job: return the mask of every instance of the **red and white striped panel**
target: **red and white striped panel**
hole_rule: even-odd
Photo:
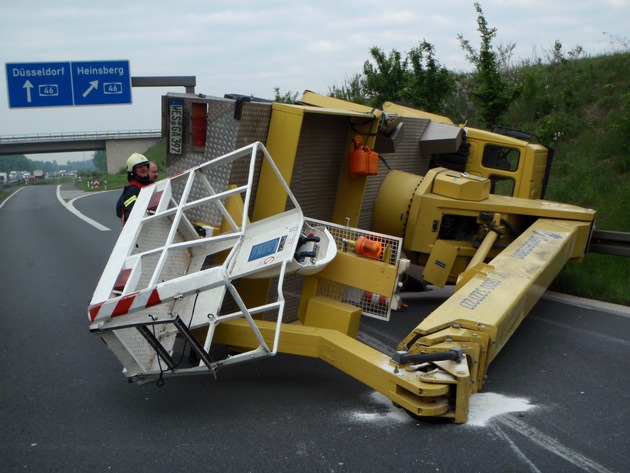
[[[123,315],[135,310],[147,308],[161,303],[162,301],[156,287],[150,290],[132,293],[118,298],[109,300],[89,306],[89,317],[92,322],[99,320],[107,319]]]

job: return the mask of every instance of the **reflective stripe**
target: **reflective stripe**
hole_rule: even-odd
[[[136,311],[163,303],[158,290],[155,286],[153,289],[139,292],[135,292],[124,296],[95,304],[89,307],[89,316],[92,321],[101,320],[115,317],[125,315],[131,311]]]
[[[137,196],[133,195],[128,199],[124,201],[124,204],[125,208],[130,206],[132,204],[137,200]]]

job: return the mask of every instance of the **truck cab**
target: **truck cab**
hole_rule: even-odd
[[[543,199],[552,163],[553,149],[540,144],[536,136],[530,133],[496,125],[489,131],[464,126],[460,126],[463,132],[460,144],[456,151],[432,154],[429,167],[444,167],[472,175],[491,179],[491,193],[501,195],[531,199]],[[457,126],[450,119],[402,105],[386,102],[383,107],[383,111],[390,116],[424,118],[443,125]]]
[[[470,144],[464,172],[474,175],[490,179],[492,183],[491,193],[495,194],[532,199],[540,199],[544,197],[545,190],[551,162],[552,150],[540,144],[531,142],[503,134],[496,131],[487,131],[471,128],[465,128],[466,140]]]

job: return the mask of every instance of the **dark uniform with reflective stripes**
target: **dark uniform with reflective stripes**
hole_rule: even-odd
[[[116,214],[125,224],[140,192],[141,188],[147,185],[132,179],[123,190],[123,192],[118,200],[116,207]]]
[[[124,189],[116,205],[116,214],[123,222],[124,226],[142,188],[153,182],[149,176],[150,161],[143,155],[138,153],[133,153],[127,160],[127,176],[128,184]]]

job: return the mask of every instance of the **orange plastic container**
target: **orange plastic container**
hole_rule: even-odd
[[[366,146],[355,149],[351,149],[349,155],[350,173],[356,175],[374,175],[378,174],[378,153],[373,152],[369,147]]]
[[[356,240],[355,251],[357,254],[366,256],[375,259],[379,259],[383,252],[383,245],[376,241],[367,238],[363,236],[361,236]]]

